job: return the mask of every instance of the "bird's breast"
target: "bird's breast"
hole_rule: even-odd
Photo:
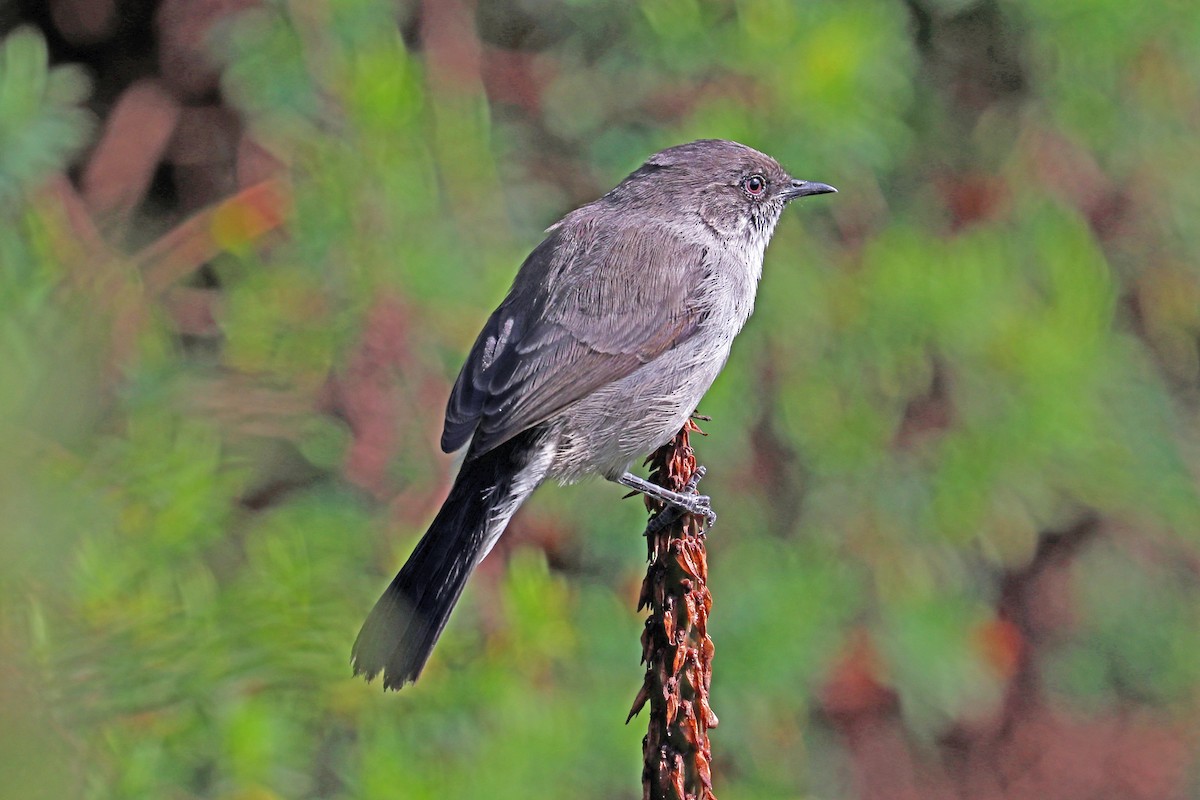
[[[705,327],[717,338],[724,338],[729,342],[741,331],[753,311],[761,268],[761,260],[756,263],[745,259],[728,258],[717,261],[706,273],[698,290],[705,317]]]

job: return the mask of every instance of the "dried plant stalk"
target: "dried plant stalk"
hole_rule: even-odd
[[[648,733],[643,740],[643,800],[716,800],[712,791],[711,754],[708,731],[719,723],[708,702],[714,647],[706,629],[712,598],[706,585],[707,571],[703,517],[688,514],[674,508],[661,509],[661,503],[647,498],[647,507],[656,512],[646,530],[649,564],[638,605],[651,611],[642,634],[643,660],[647,667],[643,683],[626,722],[649,703]],[[688,434],[699,429],[690,419],[684,429],[649,458],[651,482],[677,492],[694,492],[705,469],[697,465]]]

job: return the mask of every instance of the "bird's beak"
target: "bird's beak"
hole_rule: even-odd
[[[785,201],[789,201],[801,197],[829,193],[836,193],[837,189],[829,185],[818,182],[793,179],[790,187],[784,190],[781,194]]]

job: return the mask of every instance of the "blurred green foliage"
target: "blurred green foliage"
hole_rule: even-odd
[[[980,637],[996,620],[1003,580],[1029,564],[1042,537],[1091,523],[1105,535],[1070,566],[1072,620],[1038,643],[1035,666],[1056,703],[1097,713],[1133,698],[1186,723],[1200,685],[1200,600],[1196,588],[1196,412],[1200,386],[1199,5],[1180,3],[815,0],[685,0],[480,3],[467,49],[405,46],[392,4],[376,0],[275,1],[236,16],[211,37],[224,95],[285,169],[291,204],[285,235],[263,247],[232,244],[208,268],[219,291],[219,337],[200,345],[180,335],[128,256],[79,245],[52,185],[88,140],[87,81],[73,67],[49,67],[43,39],[29,28],[9,34],[0,49],[0,529],[0,655],[6,667],[0,765],[10,797],[416,798],[639,797],[640,729],[620,723],[638,685],[640,507],[604,485],[542,491],[475,579],[421,683],[395,697],[349,678],[348,649],[361,618],[423,530],[451,467],[435,446],[446,389],[475,333],[545,224],[607,188],[657,148],[700,136],[737,139],[774,155],[797,175],[838,185],[839,196],[789,210],[769,252],[757,311],[702,409],[715,418],[698,446],[722,523],[711,536],[718,794],[723,798],[848,796],[846,757],[821,716],[823,689],[860,634],[869,636],[908,727],[922,741],[998,709],[1009,675]],[[501,50],[522,61],[538,97],[523,104],[477,74]],[[336,400],[364,396],[386,424],[368,430]]]

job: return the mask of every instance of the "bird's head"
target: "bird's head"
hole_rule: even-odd
[[[797,198],[838,191],[827,184],[793,178],[776,160],[752,148],[727,140],[705,139],[669,148],[653,155],[612,193],[641,198],[658,213],[678,217],[682,221],[698,217],[715,236],[732,242],[743,241],[760,257],[786,204]]]

